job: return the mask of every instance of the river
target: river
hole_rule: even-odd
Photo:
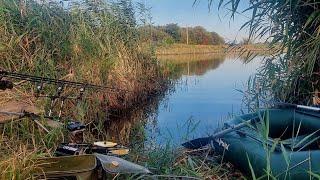
[[[115,133],[124,132],[119,136],[123,139],[138,135],[136,131],[129,133],[134,127],[133,123],[138,124],[142,122],[144,129],[143,136],[159,144],[163,144],[169,142],[177,144],[191,138],[212,134],[222,122],[233,116],[241,113],[242,95],[237,89],[243,89],[249,77],[254,74],[261,63],[262,57],[257,57],[248,63],[244,63],[244,60],[236,55],[216,54],[208,54],[200,56],[189,55],[171,56],[159,56],[160,62],[169,64],[175,68],[174,84],[172,90],[162,97],[155,100],[146,108],[143,111],[138,108],[136,113],[127,117],[123,118],[126,123],[119,125],[120,120],[117,122]]]

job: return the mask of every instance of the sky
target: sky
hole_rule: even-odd
[[[163,25],[171,23],[176,23],[180,26],[187,27],[185,26],[190,26],[194,27],[199,25],[205,27],[209,31],[214,31],[224,37],[227,42],[236,39],[239,41],[248,36],[247,30],[243,30],[239,31],[242,25],[248,20],[250,16],[250,12],[242,14],[237,14],[234,18],[234,20],[230,18],[230,14],[227,9],[223,8],[218,11],[217,6],[213,6],[209,12],[208,1],[206,0],[200,0],[193,6],[194,0],[140,0],[140,2],[146,3],[147,7],[151,7],[152,20],[155,25]],[[246,0],[240,2],[239,9],[244,10],[248,5]]]

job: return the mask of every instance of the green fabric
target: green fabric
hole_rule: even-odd
[[[248,114],[235,118],[226,123],[232,126],[254,117],[258,116],[262,117],[266,116],[266,113],[269,113],[269,138],[274,142],[278,142],[279,138],[289,146],[289,147],[278,151],[272,151],[270,146],[264,146],[264,144],[247,136],[240,135],[239,133],[235,132],[230,133],[221,138],[221,141],[228,145],[228,150],[226,150],[218,143],[214,143],[215,150],[221,154],[225,154],[225,159],[229,161],[240,169],[251,174],[249,164],[252,166],[256,176],[264,175],[267,167],[267,158],[268,156],[270,161],[271,174],[278,179],[289,179],[298,180],[309,179],[311,175],[307,172],[310,170],[315,173],[320,173],[320,150],[316,147],[312,147],[312,149],[305,148],[299,151],[300,148],[306,145],[313,139],[318,138],[317,133],[310,137],[298,146],[291,150],[290,146],[296,144],[320,129],[320,118],[302,113],[297,112],[292,109],[273,109],[269,110],[262,110],[256,113]],[[262,140],[262,134],[251,130],[247,127],[241,130]],[[251,125],[255,127],[262,126],[258,123],[267,122],[263,120],[255,124]],[[294,133],[297,138],[295,139],[291,138]]]
[[[79,155],[75,156],[65,156],[59,157],[45,158],[37,159],[36,162],[37,170],[34,174],[36,175],[34,176],[55,177],[74,177],[77,179],[91,179],[92,177],[92,171],[96,168],[97,164],[96,157],[93,155]]]
[[[294,150],[300,150],[300,149],[305,147],[312,143],[313,143],[319,139],[320,137],[319,138],[318,134],[306,134],[308,135],[303,135],[295,137],[294,137],[280,141],[280,143],[281,143],[288,146]]]

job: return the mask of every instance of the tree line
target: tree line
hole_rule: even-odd
[[[215,32],[211,32],[207,31],[204,27],[200,26],[190,27],[181,27],[174,23],[173,23],[162,26],[144,26],[140,27],[140,31],[142,36],[144,36],[144,39],[150,39],[154,42],[158,43],[159,44],[168,44],[179,43],[197,45],[218,45],[225,44],[225,42],[224,38],[219,35],[219,34]]]

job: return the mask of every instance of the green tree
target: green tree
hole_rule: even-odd
[[[204,28],[200,26],[197,26],[193,28],[193,33],[196,45],[197,44],[201,44],[205,45],[209,44],[210,39],[210,35],[209,34]]]
[[[215,32],[211,32],[211,44],[214,45],[218,45],[225,44],[225,42],[224,38],[222,38],[219,34]]]
[[[168,24],[164,27],[164,31],[168,34],[173,38],[175,42],[179,42],[181,37],[180,33],[180,29],[178,25],[173,23],[169,24]]]
[[[142,37],[150,37],[149,35],[145,35],[147,31],[149,32],[151,31],[152,41],[160,43],[170,44],[175,43],[187,43],[187,38],[190,44],[216,45],[225,44],[224,40],[220,35],[215,32],[209,32],[204,28],[200,26],[192,27],[184,28],[186,27],[180,27],[176,24],[167,24],[169,25],[161,26],[150,26],[152,27],[147,26],[143,26],[139,28]],[[169,42],[171,43],[166,43]]]

